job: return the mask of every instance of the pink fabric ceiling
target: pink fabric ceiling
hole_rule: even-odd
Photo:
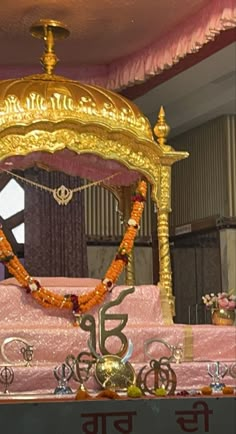
[[[19,169],[23,170],[36,165],[42,168],[64,172],[73,176],[78,176],[93,181],[99,181],[105,178],[112,176],[112,178],[103,182],[108,185],[121,185],[126,186],[136,182],[140,175],[138,172],[129,169],[117,161],[113,160],[103,159],[97,155],[93,154],[77,154],[67,149],[52,154],[44,152],[37,152],[31,153],[25,156],[16,156],[10,157],[5,160],[0,162],[0,175],[1,173],[1,169],[10,171],[15,169]]]
[[[117,1],[109,0],[23,0],[19,1],[11,0],[1,0],[0,29],[0,78],[9,78],[39,72],[40,68],[38,60],[42,52],[42,42],[33,40],[29,35],[28,30],[31,24],[41,18],[48,17],[61,20],[66,23],[71,30],[70,40],[58,42],[56,51],[61,60],[61,66],[58,67],[57,72],[72,78],[114,89],[119,89],[140,82],[173,66],[189,53],[194,53],[211,40],[220,32],[236,26],[236,0],[121,0]]]

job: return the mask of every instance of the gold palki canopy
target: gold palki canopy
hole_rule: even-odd
[[[141,176],[145,177],[152,186],[152,199],[156,202],[158,213],[158,227],[160,283],[168,297],[169,303],[173,305],[172,285],[169,244],[168,214],[170,210],[171,167],[173,163],[188,156],[187,152],[175,152],[173,148],[165,143],[169,128],[165,121],[165,114],[162,107],[154,131],[157,137],[157,142],[153,137],[151,127],[148,121],[134,104],[118,94],[98,87],[82,84],[54,74],[54,68],[58,60],[54,51],[54,40],[69,36],[69,31],[62,23],[51,20],[41,20],[30,28],[32,35],[45,41],[45,51],[41,59],[44,73],[13,80],[0,81],[0,168],[9,170],[17,168],[23,169],[37,163],[51,169],[58,169],[74,175],[78,175],[96,181],[113,173],[118,173],[107,184],[116,194],[120,201],[120,206],[126,214],[127,207],[127,194],[130,185]]]

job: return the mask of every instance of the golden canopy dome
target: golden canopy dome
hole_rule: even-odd
[[[39,74],[17,79],[0,81],[0,132],[2,136],[12,128],[20,134],[23,128],[25,133],[28,127],[32,128],[32,124],[40,129],[45,122],[60,125],[66,122],[74,128],[81,127],[92,130],[99,128],[111,133],[121,133],[134,141],[153,140],[152,132],[148,121],[135,105],[119,94],[94,86],[83,84],[54,74],[53,70],[58,60],[54,51],[54,40],[69,36],[69,30],[59,22],[50,20],[42,20],[31,27],[31,32],[33,36],[44,39],[45,43],[45,52],[41,59],[45,74]]]
[[[14,128],[18,127],[20,133],[20,127],[25,128],[33,123],[56,122],[70,122],[74,127],[77,123],[81,125],[89,125],[92,129],[98,124],[109,131],[121,132],[137,140],[152,140],[153,138],[149,122],[142,114],[136,106],[120,95],[110,91],[97,87],[76,82],[60,76],[48,74],[39,74],[19,79],[0,81],[0,131],[2,132],[7,128]]]
[[[39,163],[39,152],[54,154],[65,149],[75,153],[75,159],[81,154],[92,153],[104,159],[109,159],[117,162],[124,167],[137,172],[141,171],[149,180],[153,186],[156,194],[160,178],[160,167],[162,163],[170,165],[180,159],[186,157],[186,153],[175,152],[171,147],[165,144],[168,129],[165,121],[163,109],[159,117],[159,122],[154,130],[158,138],[157,143],[154,139],[149,122],[136,106],[121,95],[105,89],[77,82],[54,74],[54,69],[58,60],[54,50],[55,40],[64,38],[69,35],[69,31],[65,25],[57,21],[51,20],[41,20],[37,23],[33,24],[30,30],[33,36],[44,40],[45,50],[41,58],[44,73],[16,79],[0,81],[0,167],[8,163],[7,159],[15,157],[23,157],[33,153],[38,153],[33,161]],[[116,178],[117,182],[121,182],[121,178]]]

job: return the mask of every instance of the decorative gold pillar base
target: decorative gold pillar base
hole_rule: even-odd
[[[158,287],[160,290],[160,298],[162,313],[163,317],[163,321],[165,325],[173,325],[173,318],[174,302],[174,298],[173,296],[173,300],[171,303],[170,297],[167,296],[166,289],[159,283],[158,282]]]

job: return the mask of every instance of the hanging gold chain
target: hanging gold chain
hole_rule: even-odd
[[[72,200],[74,193],[76,193],[91,187],[101,184],[101,183],[113,178],[119,174],[121,172],[118,172],[114,174],[94,182],[81,186],[71,189],[63,185],[62,185],[57,188],[51,188],[47,186],[40,184],[36,182],[23,177],[12,172],[4,169],[0,169],[1,171],[6,173],[15,178],[18,179],[24,183],[28,184],[32,186],[48,192],[52,194],[56,202],[60,205],[66,205]]]

